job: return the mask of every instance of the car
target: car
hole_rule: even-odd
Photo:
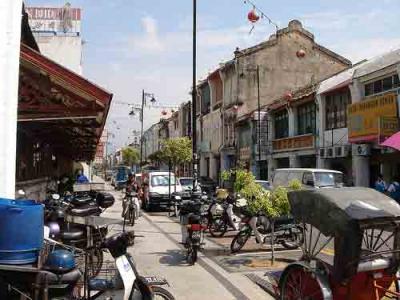
[[[279,186],[288,187],[290,182],[293,180],[299,180],[302,184],[303,188],[334,188],[343,187],[343,173],[339,171],[326,169],[304,168],[286,168],[284,169],[276,169],[273,175],[272,182],[272,188],[274,189]]]
[[[176,180],[175,174],[163,171],[150,171],[148,172],[143,172],[142,175],[143,199],[143,208],[148,211],[154,210],[156,208],[167,207],[170,203],[170,193],[178,192],[179,194],[183,190],[181,185],[178,180]]]
[[[271,191],[271,189],[272,189],[270,184],[269,181],[261,180],[256,180],[255,182],[262,186],[262,187],[264,190]]]
[[[214,180],[208,177],[204,176],[203,176],[199,178],[199,180],[200,186],[202,191],[208,193],[206,194],[210,195],[214,194],[216,189],[218,185]]]
[[[178,179],[180,184],[182,187],[183,191],[191,191],[193,188],[193,177],[181,177]]]

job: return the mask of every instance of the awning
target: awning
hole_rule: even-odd
[[[104,127],[112,98],[112,94],[99,87],[77,74],[60,65],[25,45],[21,43],[18,119],[18,129],[28,132],[36,136],[72,159],[79,160],[91,160],[96,152],[96,147]]]

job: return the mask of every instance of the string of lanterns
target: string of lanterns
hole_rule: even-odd
[[[276,31],[278,31],[279,28],[278,25],[250,0],[244,0],[244,3],[247,4],[251,5],[253,7],[251,11],[248,13],[247,17],[252,26],[252,27],[249,33],[251,33],[254,29],[256,23],[261,19],[267,19],[267,20],[271,25],[275,26]]]
[[[179,107],[175,105],[153,104],[150,106],[147,107],[151,108],[162,109],[161,113],[164,117],[165,116],[168,114],[168,110],[170,110],[171,114],[175,113],[175,112]],[[125,105],[130,107],[129,117],[130,116],[134,116],[137,114],[136,113],[140,112],[142,108],[140,104],[123,102],[112,102],[118,105]]]

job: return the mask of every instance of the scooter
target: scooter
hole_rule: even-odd
[[[241,250],[253,233],[257,243],[268,244],[280,244],[287,249],[296,249],[302,245],[304,241],[304,232],[302,227],[294,222],[293,218],[286,216],[275,218],[270,218],[261,214],[251,216],[247,216],[244,220],[244,224],[241,229],[232,240],[230,248],[232,253],[235,253]]]
[[[139,218],[140,212],[140,205],[138,197],[138,193],[131,191],[125,193],[125,198],[123,201],[123,205],[122,216],[124,219],[124,224],[126,223],[131,226],[134,226],[135,222],[135,220]]]

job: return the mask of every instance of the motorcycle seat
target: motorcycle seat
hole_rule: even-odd
[[[93,198],[89,196],[81,196],[79,197],[74,197],[71,201],[72,204],[75,205],[79,206],[84,205],[90,204],[95,202]]]
[[[82,276],[82,274],[78,268],[75,269],[63,274],[57,274],[53,272],[43,270],[38,273],[37,281],[40,285],[40,283],[45,283],[47,279],[48,284],[73,284],[77,282]]]
[[[72,229],[68,231],[63,231],[60,233],[62,241],[63,240],[69,240],[67,241],[75,240],[79,240],[83,238],[84,236],[84,231],[77,229]]]
[[[98,215],[101,213],[101,209],[99,207],[95,206],[84,206],[82,207],[77,207],[70,209],[69,214],[75,216],[81,216],[81,217],[93,215]]]

